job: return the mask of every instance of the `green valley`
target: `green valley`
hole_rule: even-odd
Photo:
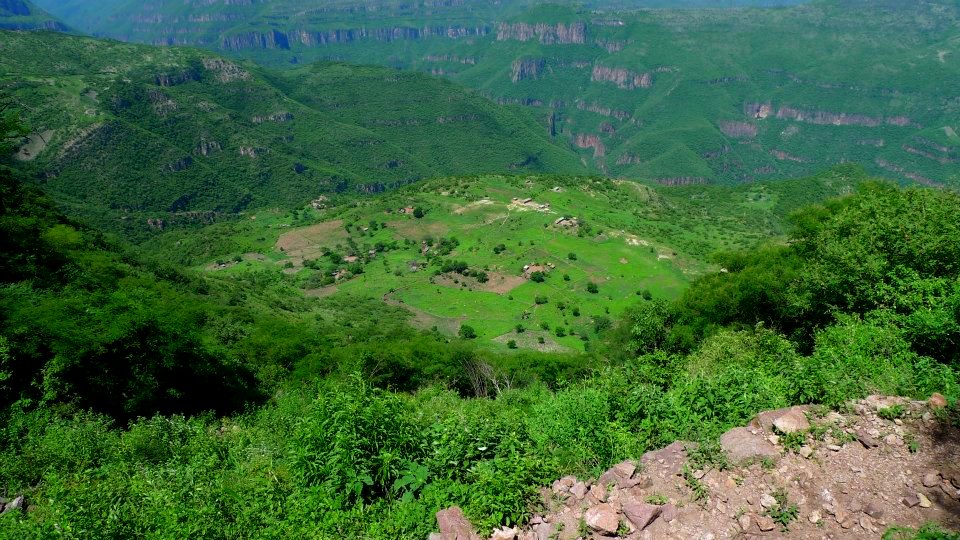
[[[555,0],[0,0],[0,539],[96,539],[619,540],[730,538],[960,540],[960,139],[959,4],[954,0]]]
[[[262,211],[245,221],[162,235],[147,245],[197,269],[228,275],[282,271],[310,297],[368,297],[411,310],[415,326],[455,337],[465,325],[484,346],[504,350],[512,340],[519,349],[581,351],[629,306],[645,298],[675,299],[691,280],[716,267],[708,261],[714,251],[750,248],[784,233],[789,213],[803,205],[852,191],[866,176],[850,167],[806,179],[734,188],[661,187],[600,178],[487,176],[430,181],[371,200],[322,200],[292,213]]]
[[[525,106],[564,143],[605,174],[675,183],[725,183],[801,176],[840,162],[858,162],[872,172],[908,182],[957,186],[958,147],[946,133],[956,129],[957,103],[950,89],[960,83],[955,25],[960,13],[954,2],[850,2],[819,0],[787,8],[689,9],[697,3],[671,3],[685,9],[639,9],[650,3],[600,3],[581,6],[524,2],[389,3],[371,10],[356,2],[339,2],[303,10],[304,1],[289,0],[264,4],[186,6],[180,2],[143,2],[119,4],[111,16],[94,21],[77,16],[92,31],[146,43],[193,44],[282,68],[329,58],[390,66],[437,74],[473,88],[499,102]],[[197,12],[196,22],[187,22],[186,11]],[[75,13],[64,5],[64,17]],[[58,1],[47,6],[56,12]]]

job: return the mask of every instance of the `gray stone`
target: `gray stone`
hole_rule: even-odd
[[[767,509],[771,508],[777,504],[776,499],[772,496],[768,494],[763,494],[760,499],[760,503],[761,507]]]
[[[812,448],[807,445],[805,445],[800,448],[799,453],[802,457],[806,458],[810,458],[814,452]]]
[[[731,463],[735,465],[742,465],[750,461],[758,459],[778,459],[780,455],[778,449],[761,437],[752,433],[746,428],[741,427],[733,429],[723,434],[720,439],[721,446],[727,455]]]
[[[902,501],[905,506],[912,508],[917,506],[920,504],[920,500],[917,494],[910,494],[903,498]]]
[[[622,510],[625,516],[638,530],[642,530],[655,520],[661,514],[663,507],[645,503],[633,502],[624,504]]]
[[[15,498],[10,502],[4,505],[2,513],[3,514],[14,511],[23,511],[25,504],[25,500],[22,495]]]

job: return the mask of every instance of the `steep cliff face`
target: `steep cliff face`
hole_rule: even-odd
[[[604,157],[606,154],[606,148],[598,135],[592,134],[577,134],[574,139],[574,143],[578,148],[587,149],[592,148],[594,151],[594,158]]]
[[[536,40],[543,44],[586,44],[586,25],[582,22],[575,22],[568,25],[560,23],[553,25],[545,23],[500,23],[497,28],[497,41],[505,41],[510,40],[527,41]]]
[[[669,186],[679,186],[700,185],[709,184],[709,179],[702,177],[697,177],[685,176],[683,177],[677,177],[661,178],[657,179],[657,182],[662,185]]]
[[[331,44],[344,44],[362,41],[391,42],[407,40],[417,40],[435,37],[444,37],[452,39],[488,35],[491,31],[489,27],[481,26],[473,27],[440,25],[436,26],[415,27],[347,28],[316,31],[297,29],[285,32],[274,30],[267,32],[250,32],[225,36],[221,40],[221,48],[235,51],[247,49],[289,49],[293,44],[308,47],[318,47]]]
[[[513,83],[525,80],[534,80],[539,79],[541,75],[546,69],[546,59],[542,58],[537,58],[533,59],[518,59],[513,62],[511,79]]]
[[[723,121],[725,122],[720,122],[719,127],[722,133],[727,136],[738,139],[745,139],[757,137],[758,131],[758,127],[748,122]]]
[[[653,80],[651,73],[639,73],[622,68],[612,68],[599,65],[595,65],[592,71],[591,80],[595,82],[611,82],[621,89],[630,90],[641,88],[652,88]]]
[[[592,112],[603,116],[615,118],[622,121],[629,120],[631,116],[627,111],[617,110],[599,103],[587,103],[579,100],[576,104],[577,109]]]
[[[744,114],[750,118],[759,119],[765,119],[772,116],[778,119],[820,125],[878,127],[885,125],[904,127],[917,125],[911,118],[902,115],[880,116],[873,116],[857,113],[830,111],[818,109],[802,108],[784,104],[776,107],[769,101],[766,102],[748,102],[744,104]]]
[[[275,30],[267,32],[258,32],[254,31],[228,36],[224,36],[221,41],[221,49],[237,51],[247,49],[290,49],[290,44],[289,40],[285,34]]]

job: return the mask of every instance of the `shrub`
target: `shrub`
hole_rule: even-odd
[[[472,326],[466,325],[462,325],[459,330],[458,334],[461,338],[466,339],[473,339],[477,338],[477,334],[475,330]]]
[[[599,291],[599,287],[596,283],[592,282],[589,282],[586,287],[587,292],[593,294],[597,294]]]

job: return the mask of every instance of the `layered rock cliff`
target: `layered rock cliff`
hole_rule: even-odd
[[[590,79],[595,82],[611,82],[621,89],[630,90],[641,88],[650,88],[653,84],[653,77],[649,72],[639,73],[623,68],[613,68],[600,65],[594,65]]]
[[[510,40],[527,41],[536,40],[543,44],[586,44],[586,25],[581,21],[568,24],[559,23],[555,24],[539,23],[500,23],[497,28],[496,41],[505,41]]]

